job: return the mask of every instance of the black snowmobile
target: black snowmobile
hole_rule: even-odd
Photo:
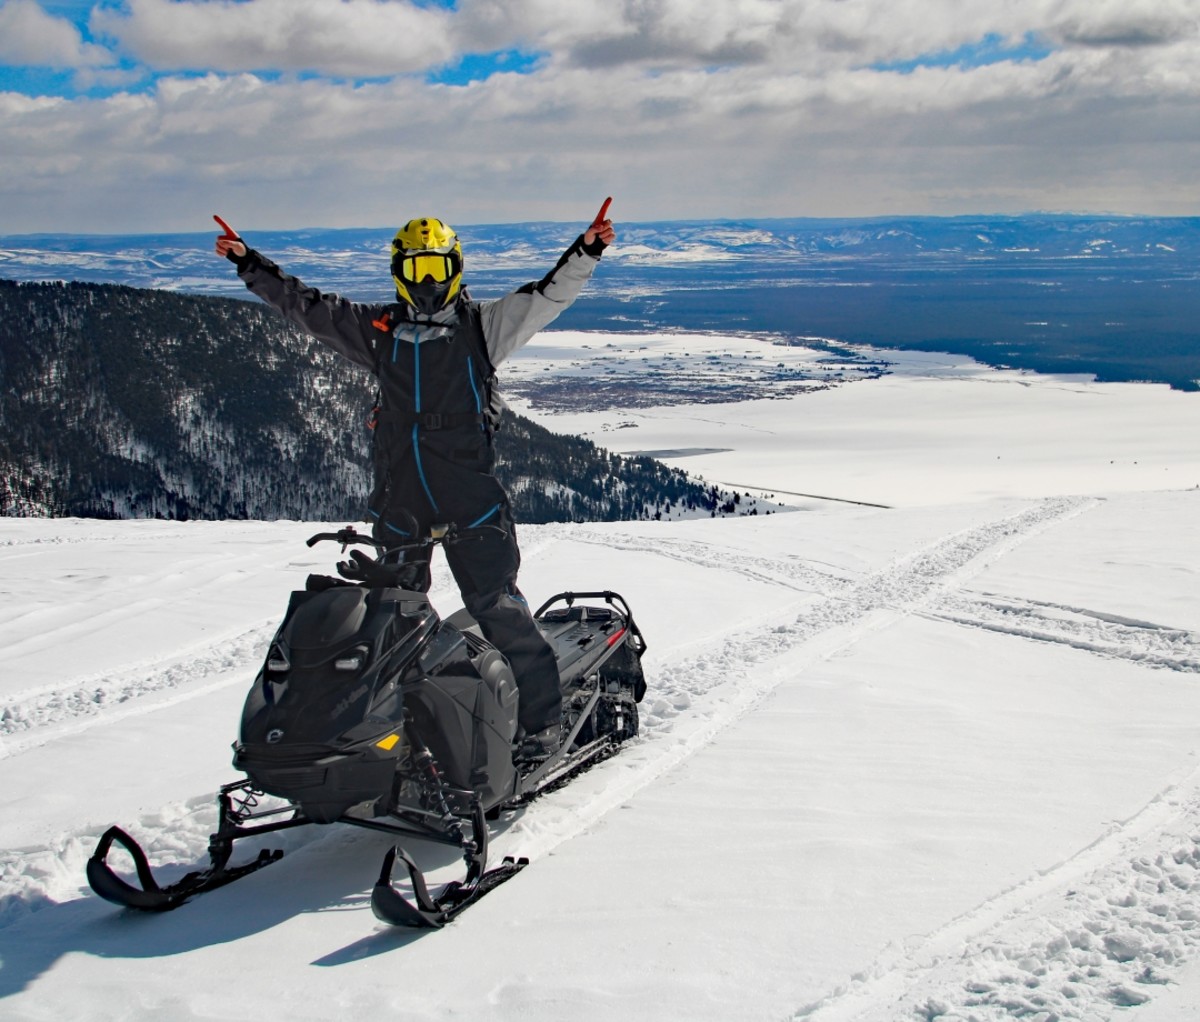
[[[88,882],[98,895],[121,906],[154,911],[173,909],[194,895],[225,885],[279,859],[283,852],[264,850],[249,864],[229,865],[234,844],[238,839],[309,824],[345,823],[401,836],[423,838],[460,847],[467,875],[432,896],[413,858],[399,845],[388,852],[372,895],[375,916],[395,926],[439,927],[482,895],[520,870],[528,860],[507,858],[492,870],[487,869],[488,820],[529,801],[608,755],[638,731],[637,705],[646,691],[640,661],[646,645],[625,600],[615,592],[561,593],[543,604],[534,617],[556,653],[563,691],[562,746],[550,756],[525,752],[517,722],[517,687],[509,665],[463,610],[442,621],[424,593],[405,585],[422,572],[435,545],[473,541],[487,529],[441,530],[423,541],[387,548],[349,527],[307,540],[376,548],[378,560],[357,549],[338,568],[340,577],[310,575],[305,591],[295,592],[245,703],[233,761],[246,779],[222,787],[218,795],[219,827],[209,840],[209,866],[167,886],[158,886],[141,846],[117,826],[105,832],[87,866]],[[121,878],[106,861],[114,843],[129,852],[140,887]],[[412,900],[399,893],[390,880],[397,855],[409,870]]]

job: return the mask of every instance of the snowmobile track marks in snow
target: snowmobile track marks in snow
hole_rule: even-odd
[[[74,732],[96,724],[108,723],[162,706],[162,701],[140,702],[141,698],[175,690],[177,699],[194,697],[222,685],[244,682],[243,672],[254,670],[275,628],[274,621],[251,629],[235,637],[221,639],[184,654],[137,664],[112,674],[78,678],[63,686],[37,689],[18,694],[13,701],[0,705],[0,735],[6,739],[0,750],[0,758],[21,753],[23,749],[50,741],[64,732]]]
[[[1033,640],[1058,644],[1082,651],[1152,667],[1192,673],[1200,672],[1200,635],[1186,630],[1137,621],[1085,609],[1046,602],[983,594],[977,597],[966,595],[945,601],[926,615],[931,618]]]
[[[535,829],[520,823],[494,843],[498,854],[542,855],[580,833],[696,753],[737,722],[780,685],[807,666],[831,656],[906,615],[919,613],[977,575],[989,564],[1032,537],[1097,505],[1096,500],[1061,498],[1040,501],[1010,515],[947,535],[863,578],[838,587],[838,593],[805,608],[798,618],[794,606],[753,628],[727,636],[710,650],[669,665],[655,665],[652,651],[645,663],[651,683],[641,717],[641,732],[614,763],[600,765],[567,792],[538,801]]]
[[[837,591],[852,584],[846,577],[828,570],[821,570],[800,557],[792,556],[779,560],[743,554],[731,558],[727,551],[715,550],[709,544],[668,539],[650,541],[641,536],[608,532],[594,537],[582,532],[573,539],[610,549],[643,553],[709,569],[723,570],[757,582],[801,592],[824,592]]]
[[[892,1022],[897,1019],[971,1019],[988,1022],[1027,1017],[1101,1021],[1122,1017],[1122,1010],[1151,1000],[1157,989],[1170,982],[1170,970],[1200,953],[1200,912],[1195,905],[1200,886],[1200,772],[1198,768],[1182,781],[1163,790],[1140,811],[1073,856],[1018,883],[905,948],[891,947],[866,971],[826,997],[797,1011],[792,1022]]]

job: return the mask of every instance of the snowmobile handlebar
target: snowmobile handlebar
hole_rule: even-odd
[[[335,532],[319,533],[306,540],[309,548],[323,541],[339,542],[343,555],[350,546],[366,545],[375,548],[375,557],[357,550],[350,553],[348,560],[339,562],[337,566],[338,573],[342,578],[371,587],[419,588],[420,566],[428,564],[434,545],[444,546],[472,540],[480,540],[490,533],[505,534],[504,530],[496,526],[482,526],[460,529],[452,525],[433,525],[426,537],[394,545],[389,545],[371,536],[360,534],[351,525]]]
[[[460,542],[479,540],[490,534],[506,535],[505,530],[497,526],[486,525],[460,529],[453,525],[434,525],[426,537],[394,545],[389,545],[368,535],[360,534],[351,526],[332,532],[314,534],[305,542],[310,548],[323,541],[334,541],[341,544],[343,554],[350,546],[359,545],[371,546],[384,555],[408,551],[436,545],[449,545]]]
[[[349,546],[362,544],[372,546],[380,550],[386,549],[386,545],[376,540],[372,537],[359,534],[351,525],[333,533],[319,533],[312,536],[305,542],[308,547],[314,547],[317,543],[325,541],[335,541],[341,544],[343,553]]]

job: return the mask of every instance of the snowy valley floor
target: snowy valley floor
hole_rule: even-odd
[[[798,512],[731,519],[521,528],[524,591],[536,602],[564,589],[614,588],[627,598],[649,643],[641,735],[613,758],[495,826],[491,856],[529,855],[532,865],[440,933],[386,931],[370,913],[369,896],[388,838],[334,825],[263,841],[287,850],[282,862],[161,917],[121,913],[86,890],[83,865],[108,824],[127,826],[170,878],[204,860],[217,786],[236,777],[229,760],[242,702],[292,588],[337,557],[303,545],[315,524],[0,520],[0,1020],[387,1019],[878,1022],[1020,1018],[1181,1022],[1200,1016],[1200,476],[1198,395],[997,371],[916,352],[884,376],[772,401],[536,413],[551,428],[589,433],[611,448],[688,452],[675,463],[717,481],[893,505],[891,510],[804,499]],[[532,344],[518,374],[576,374],[595,336],[568,334]],[[614,340],[603,357],[639,361],[659,342],[665,373],[689,338]],[[458,872],[448,851],[412,843],[435,882]],[[444,614],[461,604],[440,564],[432,597]],[[731,361],[711,338],[688,369]]]

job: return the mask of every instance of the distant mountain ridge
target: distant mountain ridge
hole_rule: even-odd
[[[366,416],[376,393],[372,378],[257,303],[100,284],[24,284],[0,282],[0,515],[355,521],[363,516],[370,483]],[[729,495],[713,493],[683,473],[646,458],[620,458],[580,438],[559,436],[509,412],[497,437],[499,474],[509,487],[518,521],[533,522],[651,518],[672,506],[719,512]]]
[[[555,323],[557,328],[637,332],[670,330],[767,333],[893,348],[961,353],[983,362],[1053,373],[1090,373],[1105,381],[1160,381],[1182,390],[1200,389],[1200,219],[1053,214],[851,219],[759,219],[619,223],[619,239],[581,298]],[[19,280],[88,280],[195,293],[247,296],[228,264],[213,257],[211,232],[149,236],[0,236],[0,278]],[[361,300],[387,300],[391,295],[387,250],[394,227],[337,230],[255,231],[235,218],[250,241],[308,283]],[[476,298],[494,297],[543,275],[583,225],[536,223],[458,226],[466,257],[466,280]]]
[[[926,264],[984,260],[1016,264],[1037,260],[1159,259],[1195,261],[1200,255],[1200,218],[1136,217],[1060,214],[1029,214],[1014,216],[747,219],[619,223],[619,243],[606,264],[606,269],[715,265],[748,258],[802,268],[803,262],[851,259],[873,262],[914,258]],[[240,283],[212,253],[213,231],[152,235],[0,235],[0,277],[15,280],[87,280],[194,293],[245,294]],[[247,240],[298,275],[365,300],[391,296],[386,256],[395,227],[376,228],[314,228],[284,231],[244,231]],[[584,226],[547,222],[457,226],[467,259],[468,275],[488,289],[531,276],[540,277]],[[599,277],[598,287],[616,286],[618,282]]]

